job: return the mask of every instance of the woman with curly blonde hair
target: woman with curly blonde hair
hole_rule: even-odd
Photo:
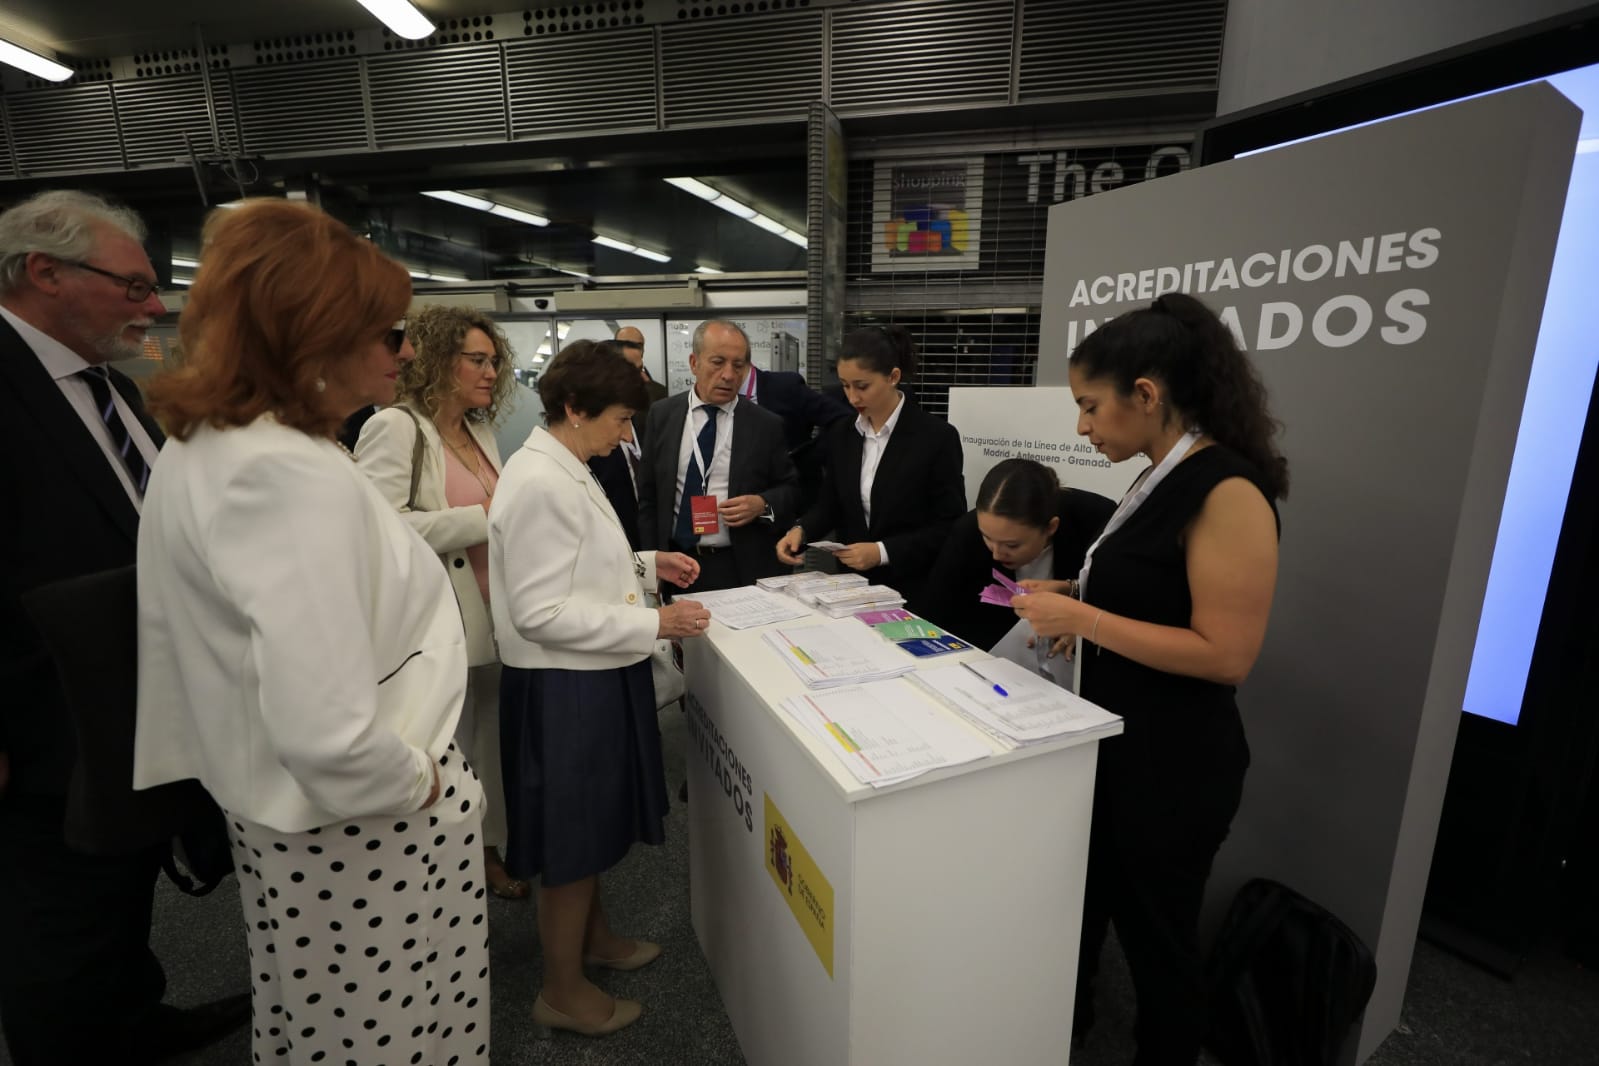
[[[429,306],[409,317],[407,335],[418,355],[401,369],[394,405],[374,415],[363,426],[355,450],[359,466],[408,523],[441,558],[460,607],[470,662],[466,701],[455,736],[482,780],[486,797],[482,839],[488,888],[502,898],[519,899],[528,896],[528,885],[507,874],[499,853],[507,837],[499,748],[498,696],[500,667],[488,610],[487,512],[498,481],[501,463],[492,429],[515,384],[510,369],[512,353],[502,331],[486,314],[468,307]]]

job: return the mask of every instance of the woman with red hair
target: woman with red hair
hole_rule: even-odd
[[[145,495],[138,545],[140,657],[135,787],[197,777],[223,807],[231,831],[250,948],[256,1061],[304,1064],[327,1061],[487,1063],[488,980],[479,783],[451,742],[463,700],[467,657],[460,613],[435,553],[401,519],[333,438],[340,425],[359,406],[391,402],[400,364],[413,355],[402,330],[411,295],[407,271],[340,223],[308,205],[263,200],[211,215],[200,268],[180,323],[184,364],[151,384],[151,407],[170,433]]]

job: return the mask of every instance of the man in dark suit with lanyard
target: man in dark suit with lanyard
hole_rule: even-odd
[[[694,333],[689,363],[695,379],[693,389],[653,404],[647,422],[638,489],[640,539],[643,549],[676,549],[695,556],[702,566],[698,582],[684,593],[742,586],[783,569],[775,557],[775,541],[797,512],[797,476],[784,441],[782,420],[771,412],[741,400],[737,393],[749,368],[749,342],[742,329],[730,321],[717,319],[702,323]]]
[[[163,848],[90,855],[67,842],[68,789],[79,755],[72,720],[53,661],[25,613],[24,596],[39,586],[133,564],[143,491],[163,438],[130,380],[105,364],[142,355],[146,331],[164,311],[137,215],[88,194],[49,191],[0,214],[0,476],[14,502],[0,536],[8,566],[0,589],[0,867],[0,1022],[15,1066],[102,1061],[152,1063],[211,1042],[248,1018],[248,994],[187,1012],[163,1004],[165,974],[148,945],[154,887]]]

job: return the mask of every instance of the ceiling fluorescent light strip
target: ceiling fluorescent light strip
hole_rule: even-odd
[[[697,265],[694,272],[709,275],[719,275],[725,272],[720,269],[703,265]]]
[[[8,40],[0,39],[0,62],[15,67],[35,76],[55,83],[70,79],[74,72],[69,68],[39,53]]]
[[[660,263],[670,262],[672,257],[663,253],[628,243],[619,239],[599,234],[593,237],[593,243],[606,247],[636,255]]]
[[[505,218],[544,228],[550,224],[549,218],[485,198],[450,190],[423,191],[422,195],[445,202],[481,211]]]
[[[805,236],[707,184],[695,178],[679,177],[662,179],[668,183],[763,229],[802,247],[808,247]]]
[[[434,32],[436,27],[407,0],[358,0],[358,2],[392,31],[403,38],[414,40],[425,38]]]

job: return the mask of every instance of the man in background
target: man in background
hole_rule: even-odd
[[[24,595],[40,586],[134,564],[139,514],[149,474],[163,440],[131,380],[106,364],[142,355],[146,331],[164,311],[138,216],[90,194],[44,192],[0,214],[0,473],[11,503],[0,531],[0,549],[11,562],[0,579],[0,827],[0,1023],[15,1066],[93,1062],[154,1063],[209,1043],[249,1018],[248,994],[184,1012],[162,1003],[166,976],[149,946],[154,887],[166,846],[86,852],[67,842],[68,792],[80,755],[71,713],[51,655],[25,612]],[[132,799],[132,749],[123,786]]]

